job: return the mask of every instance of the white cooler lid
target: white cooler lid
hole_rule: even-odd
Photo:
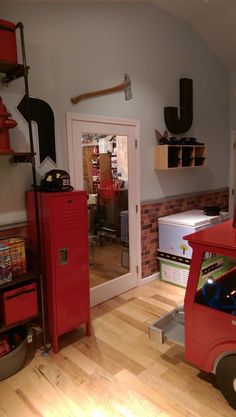
[[[184,225],[184,226],[195,227],[207,225],[211,223],[227,220],[229,217],[229,213],[225,212],[221,212],[220,215],[214,216],[209,216],[205,215],[203,210],[193,210],[185,211],[183,212],[170,215],[158,218],[158,223],[161,224]]]

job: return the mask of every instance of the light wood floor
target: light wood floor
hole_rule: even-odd
[[[83,328],[60,338],[60,351],[57,355],[50,353],[48,357],[42,357],[39,350],[30,358],[27,366],[15,375],[0,383],[0,417],[169,417],[235,417],[235,411],[230,408],[219,391],[214,386],[214,377],[203,374],[185,362],[183,350],[175,345],[163,345],[157,349],[150,346],[147,333],[148,324],[171,309],[183,299],[184,290],[159,281],[155,281],[147,285],[135,289],[93,308],[92,313],[92,325],[93,333],[90,338],[84,336]]]
[[[103,283],[111,280],[125,274],[129,273],[129,268],[123,267],[121,259],[121,245],[110,241],[108,241],[103,244],[99,245],[90,246],[90,257],[89,276],[90,288],[94,287]]]

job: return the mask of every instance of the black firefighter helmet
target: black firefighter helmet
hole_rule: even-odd
[[[42,176],[40,184],[40,190],[45,191],[52,192],[71,191],[74,189],[73,188],[70,184],[70,178],[69,174],[65,171],[63,170],[55,169],[47,172]]]

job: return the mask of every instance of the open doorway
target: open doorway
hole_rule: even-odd
[[[141,267],[140,216],[139,173],[139,155],[138,122],[112,119],[104,119],[97,117],[69,113],[67,117],[69,162],[69,169],[72,185],[77,189],[85,189],[88,194],[88,227],[90,262],[90,286],[91,304],[95,305],[138,285],[140,278]]]

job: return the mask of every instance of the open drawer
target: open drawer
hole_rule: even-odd
[[[185,346],[184,325],[184,316],[183,305],[172,310],[161,318],[154,322],[150,324],[148,329],[149,333],[149,339],[154,342],[161,344],[165,343],[166,341],[170,341],[182,346]]]

